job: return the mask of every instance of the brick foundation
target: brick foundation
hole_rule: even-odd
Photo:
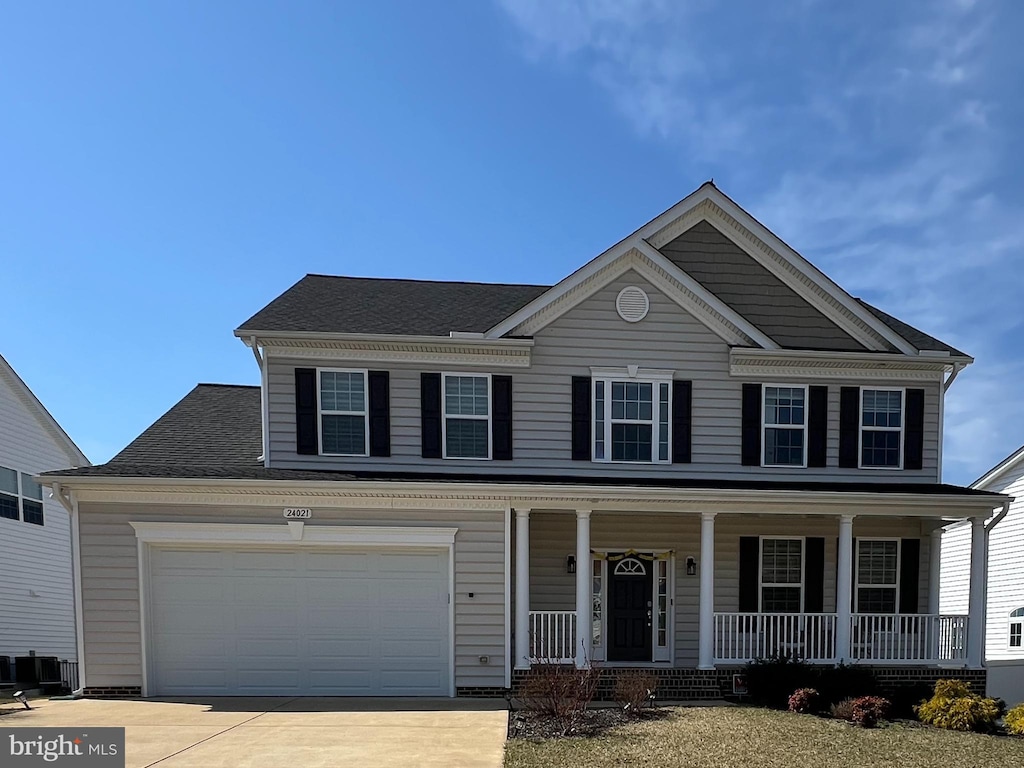
[[[141,687],[137,686],[112,686],[108,687],[89,687],[84,689],[83,694],[85,698],[118,699],[135,698],[141,698]]]
[[[456,696],[462,698],[506,698],[509,694],[509,689],[502,687],[458,687],[456,690]]]

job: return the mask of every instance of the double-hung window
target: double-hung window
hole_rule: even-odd
[[[861,389],[860,467],[865,468],[902,468],[902,444],[904,400],[904,389]]]
[[[325,455],[350,456],[365,456],[369,454],[367,419],[367,392],[366,371],[356,370],[318,369],[319,420],[321,453]]]
[[[12,469],[0,467],[0,518],[19,520],[29,523],[42,526],[44,522],[42,487],[33,481],[31,475],[24,473],[20,473]]]
[[[807,388],[803,386],[785,386],[763,385],[763,466],[806,466]]]
[[[790,538],[761,537],[760,597],[760,611],[767,613],[798,613],[802,611],[803,601],[803,538]]]
[[[666,463],[670,461],[671,372],[649,374],[638,373],[635,377],[604,375],[593,377],[594,423],[593,460],[604,462]]]
[[[895,614],[898,609],[898,582],[900,565],[899,541],[895,539],[857,539],[856,579],[856,610],[860,613],[878,613]]]
[[[1010,616],[1008,632],[1008,647],[1017,651],[1024,650],[1024,606],[1011,612]]]
[[[490,379],[489,375],[443,374],[443,435],[444,458],[491,459],[491,436]]]

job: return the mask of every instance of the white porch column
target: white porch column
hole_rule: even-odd
[[[842,515],[840,519],[837,564],[836,612],[837,616],[836,637],[836,656],[839,661],[849,660],[851,656],[851,634],[853,590],[853,525],[854,515]]]
[[[941,546],[943,529],[939,527],[930,532],[929,580],[928,613],[934,615],[938,614],[940,610],[940,592],[941,584],[940,580],[941,566]]]
[[[714,573],[715,565],[714,554],[715,542],[714,523],[716,513],[704,512],[701,519],[700,581],[699,588],[699,629],[698,668],[707,670],[714,669]]]
[[[530,606],[529,569],[530,555],[529,508],[516,508],[516,562],[515,585],[515,668],[527,670],[530,666],[530,638],[529,615]]]
[[[985,596],[986,542],[985,519],[980,517],[972,518],[971,561],[969,592],[968,643],[967,647],[969,668],[979,668],[983,666],[986,613]]]
[[[590,539],[590,522],[591,510],[577,510],[576,577],[576,621],[577,635],[575,661],[578,668],[589,667],[592,657],[593,592],[592,575],[592,563]]]

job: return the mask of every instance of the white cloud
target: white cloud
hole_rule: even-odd
[[[788,11],[753,4],[747,32],[721,26],[720,6],[652,0],[499,0],[524,35],[531,59],[585,72],[642,136],[678,150],[682,161],[748,187],[739,202],[852,292],[976,356],[979,362],[962,375],[951,390],[947,412],[947,478],[966,483],[1024,441],[1024,407],[1018,394],[1024,363],[1006,358],[1008,342],[1021,334],[1022,317],[1013,309],[1024,285],[1024,219],[1000,197],[994,186],[1002,171],[1005,134],[988,80],[998,75],[990,57],[995,22],[988,6],[967,0],[953,0],[930,7],[928,16],[912,17],[906,7],[880,3],[871,14],[846,15],[827,4],[808,3]],[[823,46],[820,31],[832,34]]]

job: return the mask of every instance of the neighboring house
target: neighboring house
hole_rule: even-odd
[[[349,694],[493,695],[509,689],[538,660],[648,667],[663,677],[662,696],[704,698],[727,688],[744,661],[781,652],[828,664],[843,660],[873,665],[887,681],[929,679],[951,665],[981,684],[983,603],[973,615],[938,615],[938,537],[945,522],[972,519],[974,536],[1006,496],[940,483],[944,387],[972,358],[849,295],[709,183],[553,287],[306,276],[235,330],[261,366],[261,387],[199,385],[107,465],[47,475],[77,515],[81,570],[85,689],[90,695]],[[981,560],[969,578],[973,595],[983,590]]]
[[[985,635],[985,663],[989,670],[988,695],[1005,699],[1011,705],[1024,702],[1024,578],[1022,574],[1021,556],[1024,551],[1024,446],[991,469],[971,486],[976,489],[1003,494],[1014,498],[1005,516],[993,519],[989,524],[985,609],[987,616]],[[971,557],[971,532],[969,524],[957,523],[948,527],[942,537],[940,609],[944,612],[962,612],[967,609],[970,597],[969,580]]]
[[[32,478],[42,472],[69,466],[88,466],[89,462],[4,358],[0,355],[0,657],[15,658],[32,654],[74,660],[77,655],[69,513]]]

